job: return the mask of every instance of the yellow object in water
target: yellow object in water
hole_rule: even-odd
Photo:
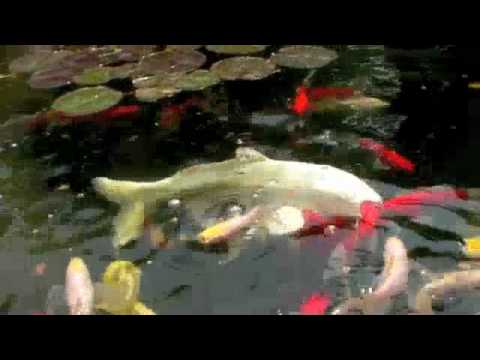
[[[203,243],[207,244],[211,242],[213,238],[214,239],[224,237],[230,230],[230,223],[228,222],[222,222],[207,229],[200,234],[198,236],[199,240]]]
[[[131,315],[147,316],[151,316],[156,315],[152,310],[146,307],[143,303],[137,302],[133,307]]]
[[[465,248],[465,254],[467,257],[474,258],[480,258],[480,237],[477,237],[473,238],[465,239],[466,244],[464,250]]]
[[[114,315],[155,315],[155,313],[140,302],[138,300],[140,292],[141,276],[141,270],[136,267],[133,263],[126,261],[115,261],[106,270],[103,276],[103,284],[104,288],[108,288],[110,294],[115,294],[112,296],[104,296],[103,300],[96,307],[101,310],[105,311]]]
[[[475,90],[480,90],[480,82],[474,82],[469,84],[469,88]]]

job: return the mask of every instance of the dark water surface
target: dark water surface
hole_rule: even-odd
[[[364,178],[386,199],[405,189],[436,185],[480,187],[480,173],[476,167],[480,144],[480,97],[467,86],[480,75],[475,66],[476,49],[400,49],[361,45],[342,50],[339,60],[316,74],[313,84],[317,86],[361,86],[367,94],[393,103],[386,111],[316,114],[306,120],[303,129],[292,130],[301,121],[289,111],[287,105],[305,74],[291,73],[253,85],[237,84],[217,88],[214,95],[218,102],[211,113],[190,112],[183,121],[179,132],[169,135],[155,127],[148,106],[143,120],[106,129],[90,125],[59,129],[40,136],[27,134],[21,116],[35,113],[50,105],[56,93],[30,90],[23,79],[0,78],[0,125],[16,119],[0,133],[0,309],[7,314],[26,314],[44,310],[47,293],[51,286],[63,283],[67,264],[72,256],[81,256],[88,265],[94,278],[98,279],[110,262],[118,257],[138,263],[143,271],[141,299],[159,314],[283,314],[297,311],[301,302],[314,292],[326,292],[335,296],[335,304],[346,299],[346,288],[335,278],[324,280],[324,271],[333,245],[319,240],[292,245],[292,239],[281,238],[249,243],[238,258],[222,266],[225,255],[193,251],[183,246],[154,253],[140,241],[115,255],[111,242],[112,220],[118,208],[95,195],[90,186],[91,179],[98,176],[123,179],[154,180],[169,176],[178,170],[194,164],[231,158],[239,142],[252,146],[273,158],[334,165]],[[390,231],[401,236],[408,247],[411,257],[436,272],[454,270],[463,238],[480,234],[480,203],[467,202],[454,208],[433,208],[418,222],[401,221]],[[398,175],[375,167],[373,159],[355,145],[359,137],[371,137],[394,146],[420,166],[416,175]],[[349,283],[351,293],[357,295],[369,287],[382,268],[383,235],[378,237],[366,255],[360,253]],[[471,313],[480,311],[474,296],[452,303],[444,313]],[[1,74],[7,74],[9,61],[22,53],[22,47],[0,46]],[[400,298],[393,312],[403,315],[407,310],[407,299]],[[44,262],[48,266],[43,277],[34,276],[35,266]],[[421,279],[412,278],[411,292],[419,286]]]

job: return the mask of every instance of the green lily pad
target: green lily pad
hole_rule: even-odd
[[[166,49],[175,50],[197,50],[203,47],[205,45],[167,45]]]
[[[66,94],[56,99],[52,106],[53,110],[60,112],[68,116],[84,116],[98,113],[106,110],[116,105],[124,98],[122,93],[103,86],[83,88]]]
[[[248,80],[250,81],[263,79],[272,75],[278,71],[275,65],[269,61],[261,58],[253,57],[235,57],[217,62],[212,66],[211,71],[224,80]]]
[[[73,81],[78,85],[86,86],[91,85],[98,85],[105,84],[112,80],[112,72],[110,68],[102,67],[93,68],[84,70],[81,74],[73,77]]]
[[[139,60],[143,57],[154,52],[157,47],[157,45],[115,45],[119,48],[122,49],[127,52],[137,57],[137,60]]]
[[[140,68],[144,73],[153,75],[159,73],[185,73],[194,71],[200,68],[205,64],[207,60],[205,55],[195,50],[180,50],[167,50],[149,55],[143,58],[140,64]]]
[[[138,71],[138,64],[134,63],[128,63],[123,65],[112,67],[107,67],[110,71],[112,79],[125,79],[130,78],[135,76]]]
[[[210,71],[206,70],[200,70],[187,74],[179,79],[175,84],[176,87],[182,90],[189,91],[199,91],[216,85],[220,83],[221,79],[214,73]]]
[[[233,55],[248,55],[258,53],[263,51],[270,45],[207,45],[207,50],[220,54]]]
[[[41,89],[45,90],[57,88],[62,87],[68,85],[73,81],[73,77],[79,74],[79,70],[74,68],[68,67],[53,66],[38,71],[32,74],[28,82],[30,87],[33,89]]]
[[[296,45],[283,48],[277,53],[273,55],[271,59],[273,63],[283,67],[299,69],[312,69],[321,68],[329,64],[338,58],[337,52],[320,46]]]
[[[74,53],[70,51],[59,51],[55,52],[45,51],[34,53],[25,55],[12,61],[9,66],[9,72],[16,74],[27,74],[32,73],[48,66],[69,56]]]
[[[135,97],[140,101],[150,103],[156,102],[160,100],[172,97],[181,92],[181,90],[175,87],[170,87],[166,86],[166,87],[143,88],[135,90]]]
[[[176,83],[184,76],[184,73],[164,73],[156,75],[138,78],[133,80],[134,87],[138,89],[143,88],[151,88],[160,87],[164,88],[171,87],[175,87]]]

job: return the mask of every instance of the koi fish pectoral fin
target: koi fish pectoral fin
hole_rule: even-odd
[[[132,203],[123,205],[119,213],[114,220],[114,225],[113,246],[117,249],[126,245],[130,242],[142,236],[144,231],[145,215],[145,204],[142,202]]]

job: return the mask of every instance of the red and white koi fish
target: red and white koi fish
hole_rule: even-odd
[[[388,148],[384,145],[374,141],[375,140],[369,139],[364,138],[359,140],[359,144],[361,148],[372,152],[376,155],[382,164],[390,168],[395,170],[404,171],[410,174],[414,173],[416,168],[415,164],[408,159],[401,155],[397,152],[393,150]]]
[[[87,267],[81,258],[75,258],[71,260],[66,272],[65,289],[65,296],[67,304],[70,310],[70,315],[92,315],[94,310],[94,287]]]
[[[408,253],[404,244],[400,239],[392,237],[387,240],[385,247],[384,259],[385,262],[384,269],[380,277],[380,283],[372,293],[362,298],[358,298],[350,299],[335,309],[332,313],[334,315],[345,315],[355,310],[359,310],[366,314],[377,314],[383,311],[386,305],[388,305],[394,297],[399,295],[406,291],[408,283],[409,267]]]

